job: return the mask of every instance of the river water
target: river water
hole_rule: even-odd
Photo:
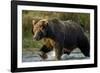
[[[26,51],[23,51],[22,54],[22,62],[31,62],[44,61],[39,55],[39,53],[38,55],[39,51],[36,51],[34,52],[30,50]],[[64,54],[62,55],[61,60],[74,60],[79,59],[77,60],[85,59],[89,59],[89,58],[84,56],[78,48],[76,48],[76,49],[72,51],[70,55]],[[49,52],[47,55],[48,55],[48,59],[47,57],[46,61],[51,61],[55,60],[55,55],[54,51]]]

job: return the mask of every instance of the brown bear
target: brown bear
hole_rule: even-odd
[[[52,19],[48,20],[46,19],[42,19],[37,21],[33,20],[32,23],[33,23],[33,27],[32,31],[34,32],[33,39],[34,39],[38,41],[45,38],[46,39],[50,39],[51,41],[51,43],[55,51],[56,56],[56,60],[60,60],[63,53],[63,49],[65,49],[69,51],[66,53],[70,54],[73,49],[78,48],[79,48],[84,55],[89,57],[90,55],[90,47],[89,42],[86,36],[85,35],[83,30],[81,26],[75,22],[70,20],[64,21],[62,21],[58,19]],[[44,46],[48,47],[45,45],[44,45]]]

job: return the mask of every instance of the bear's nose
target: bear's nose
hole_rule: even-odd
[[[39,41],[38,40],[41,38],[38,36],[33,36],[33,40]]]
[[[37,39],[35,38],[37,37],[33,36],[33,40]]]
[[[37,40],[38,38],[35,36],[33,36],[33,40]]]

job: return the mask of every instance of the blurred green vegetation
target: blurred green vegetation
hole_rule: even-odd
[[[86,13],[74,13],[60,12],[54,12],[40,11],[35,11],[23,10],[22,13],[22,47],[25,48],[40,48],[42,44],[41,41],[33,41],[32,36],[32,21],[33,17],[36,18],[34,17],[39,18],[49,18],[47,19],[57,18],[61,20],[65,20],[63,21],[68,20],[72,20],[78,23],[82,26],[84,30],[87,34],[88,38],[89,37],[90,27],[90,14]]]

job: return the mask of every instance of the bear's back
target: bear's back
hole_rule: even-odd
[[[79,37],[84,35],[83,29],[82,29],[80,25],[75,22],[71,20],[67,20],[69,21],[63,21],[63,22],[65,26],[65,31],[64,42],[64,46],[68,48],[75,48],[77,44],[77,40]]]

